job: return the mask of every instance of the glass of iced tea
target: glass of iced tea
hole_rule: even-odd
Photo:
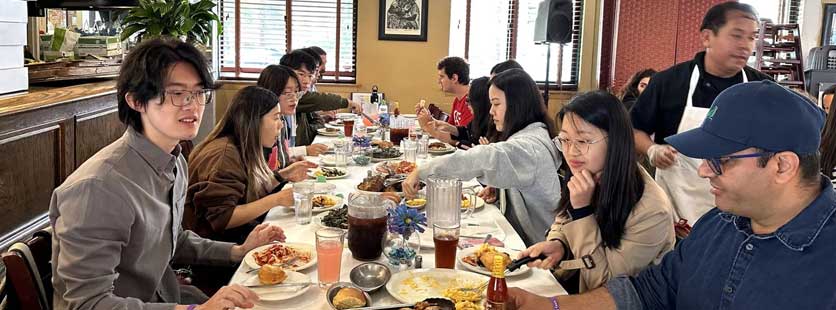
[[[344,129],[344,133],[345,137],[347,137],[351,138],[353,135],[353,131],[354,127],[355,119],[344,119],[343,122]]]
[[[401,141],[405,138],[407,138],[409,133],[409,129],[407,128],[391,128],[390,131],[390,141],[395,145],[400,145]]]
[[[457,247],[459,239],[460,228],[460,224],[456,222],[437,222],[433,224],[433,237],[435,249],[435,268],[441,268],[454,269],[455,265]]]
[[[320,228],[315,232],[316,240],[316,247],[318,263],[318,278],[320,287],[324,287],[340,281],[341,259],[345,234],[342,229],[334,228]]]

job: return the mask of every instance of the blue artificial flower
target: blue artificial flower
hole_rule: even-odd
[[[371,138],[367,136],[356,136],[352,138],[353,144],[354,146],[359,147],[369,147],[371,144]]]
[[[390,232],[400,234],[407,238],[414,232],[417,231],[421,233],[425,231],[426,223],[427,219],[425,214],[415,209],[409,208],[404,203],[395,208],[389,209],[388,212],[388,228]]]

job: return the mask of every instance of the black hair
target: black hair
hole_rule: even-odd
[[[311,72],[314,72],[319,62],[317,60],[314,56],[307,52],[300,50],[294,50],[289,53],[282,56],[279,63],[294,69],[294,70],[298,70],[304,68]]]
[[[321,63],[321,59],[320,55],[310,48],[302,48],[298,50],[305,52],[311,56],[312,56],[315,61],[316,66],[319,66]]]
[[[832,95],[836,94],[836,84],[834,84],[828,87],[823,91],[823,95]]]
[[[728,12],[736,11],[744,13],[746,17],[754,21],[758,22],[758,15],[753,6],[735,1],[729,1],[718,4],[710,8],[706,13],[701,24],[700,31],[710,29],[716,35],[719,31],[727,22]]]
[[[301,83],[299,82],[298,77],[293,69],[287,66],[281,65],[270,65],[263,69],[255,85],[268,89],[278,96],[282,94],[289,80],[291,79],[295,80],[297,84],[297,88],[301,88]],[[301,89],[297,89],[298,92]]]
[[[523,67],[516,61],[512,59],[510,59],[505,61],[498,63],[492,67],[491,71],[490,69],[490,74],[493,75],[503,72],[507,70],[516,68],[517,69],[523,69]]]
[[[466,60],[460,57],[450,56],[444,58],[438,62],[437,67],[438,70],[444,70],[444,71],[448,78],[452,78],[452,75],[455,74],[458,76],[458,82],[463,85],[467,85],[470,81],[469,72],[469,65]]]
[[[638,86],[641,80],[645,78],[652,77],[657,71],[651,68],[647,68],[637,72],[630,78],[628,83],[624,85],[621,91],[619,100],[623,100],[627,97],[637,98],[639,95]]]
[[[498,138],[498,141],[504,141],[514,134],[532,123],[540,122],[546,124],[550,137],[553,137],[553,124],[551,120],[547,115],[547,109],[544,103],[543,98],[534,80],[524,71],[520,69],[511,69],[501,73],[490,79],[490,86],[493,86],[504,92],[506,100],[506,110],[504,118],[504,127]]]
[[[316,54],[320,56],[327,55],[326,51],[323,49],[317,46],[311,46],[306,48],[312,51]]]
[[[129,94],[140,109],[146,107],[149,101],[155,98],[160,98],[160,105],[165,102],[164,89],[169,80],[169,75],[175,64],[183,62],[193,66],[201,80],[203,89],[215,89],[214,82],[209,70],[209,65],[202,53],[192,45],[177,39],[169,38],[158,38],[140,43],[126,56],[120,68],[120,72],[116,86],[117,92],[118,116],[121,122],[131,127],[138,132],[143,132],[141,113],[129,106],[126,98]]]
[[[478,145],[478,139],[483,136],[492,141],[496,135],[496,130],[490,115],[490,107],[491,105],[488,93],[489,85],[489,77],[481,77],[471,81],[470,87],[467,99],[473,113],[473,120],[468,124],[471,137],[471,141]]]
[[[606,161],[601,176],[600,183],[593,194],[592,203],[590,207],[594,208],[595,217],[599,227],[604,247],[618,249],[621,244],[621,240],[624,235],[626,222],[636,204],[641,198],[644,191],[644,182],[640,168],[637,163],[637,156],[634,150],[634,141],[631,123],[626,109],[617,97],[604,91],[593,91],[578,95],[569,102],[559,113],[560,122],[567,122],[565,116],[571,113],[574,118],[580,118],[607,133]],[[561,197],[558,207],[559,213],[571,208],[568,189],[565,182],[561,184]],[[566,182],[571,177],[571,171],[566,169]]]
[[[827,171],[822,169],[824,166],[823,159],[819,151],[809,154],[799,154],[795,153],[799,160],[799,170],[802,183],[805,183],[812,186],[818,186],[820,172]],[[766,153],[757,158],[757,165],[761,168],[765,168],[770,160],[776,156],[777,152],[768,151],[759,148],[755,148],[756,152]],[[830,172],[826,174],[831,177],[833,168],[831,167]],[[822,150],[824,150],[824,146],[822,143]]]

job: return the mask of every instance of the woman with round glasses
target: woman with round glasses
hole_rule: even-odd
[[[625,108],[615,96],[605,92],[596,91],[579,95],[561,110],[558,116],[562,127],[555,141],[568,167],[564,179],[568,181],[561,191],[561,198],[555,219],[546,241],[537,244],[520,253],[520,257],[544,254],[547,258],[529,264],[544,269],[556,268],[556,277],[570,293],[583,292],[601,286],[610,278],[620,275],[633,275],[651,264],[658,263],[664,254],[673,249],[674,239],[672,207],[666,195],[649,174],[637,164],[631,125]]]
[[[306,161],[297,162],[282,170],[275,172],[270,169],[263,155],[263,148],[274,145],[283,126],[278,96],[269,90],[255,86],[248,86],[237,93],[221,119],[205,141],[196,146],[189,159],[189,185],[186,196],[183,226],[205,238],[241,244],[255,227],[262,222],[266,213],[275,206],[293,206],[292,189],[282,189],[286,181],[304,180],[308,169],[317,165]],[[210,269],[197,266],[193,279],[195,285],[210,292],[222,286],[229,281],[235,267]]]
[[[419,179],[425,180],[434,174],[468,180],[476,178],[481,184],[505,190],[506,204],[505,216],[527,245],[542,241],[554,217],[553,213],[560,197],[558,190],[560,186],[557,172],[561,159],[551,139],[552,126],[536,83],[526,72],[517,68],[500,73],[489,81],[490,114],[499,136],[495,142],[487,145],[477,145],[465,152],[460,151],[422,163],[404,182],[404,190],[409,198],[416,194]]]

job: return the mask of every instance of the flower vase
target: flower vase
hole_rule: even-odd
[[[414,268],[415,258],[418,254],[421,244],[420,236],[416,233],[402,234],[395,234],[391,234],[384,252],[388,260],[389,264],[399,270]]]

